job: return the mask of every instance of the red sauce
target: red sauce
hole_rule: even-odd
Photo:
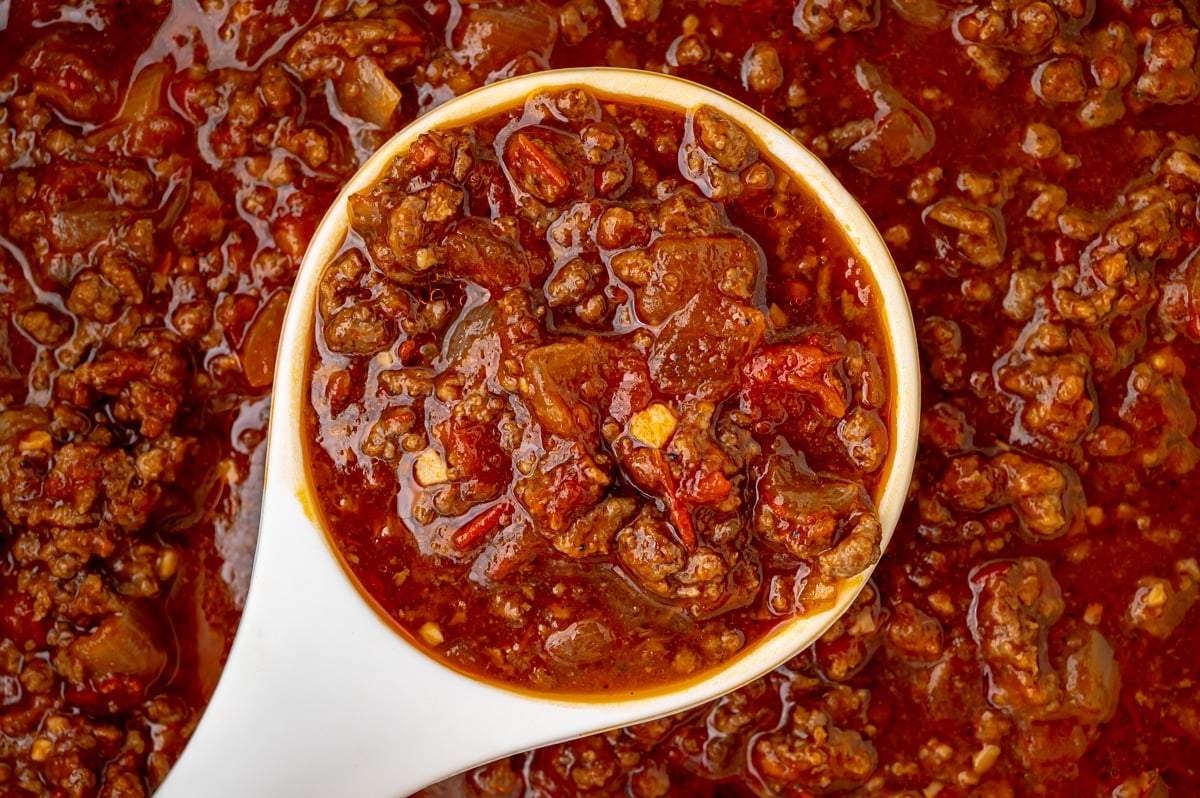
[[[313,478],[330,534],[365,592],[414,640],[457,668],[524,687],[578,693],[633,690],[695,676],[735,655],[786,618],[827,608],[844,581],[877,561],[882,530],[871,499],[889,460],[889,392],[882,364],[888,357],[870,277],[826,213],[738,125],[707,106],[685,115],[572,89],[532,97],[512,111],[420,137],[373,188],[349,199],[352,236],[320,278],[309,424]]]
[[[505,3],[191,2],[137,3],[34,1],[0,4],[0,707],[0,795],[143,795],[161,781],[201,710],[235,626],[256,523],[275,300],[288,286],[318,216],[362,158],[418,112],[493,78],[548,67],[608,64],[670,71],[731,93],[768,114],[821,156],[868,209],[900,263],[922,340],[924,435],[910,506],[868,592],[845,622],[785,668],[712,705],[684,715],[511,758],[442,785],[448,795],[787,795],[861,793],[969,795],[1191,795],[1200,792],[1200,697],[1197,688],[1195,426],[1193,396],[1200,395],[1197,181],[1196,12],[1193,2],[998,2],[965,6],[908,0],[694,3],[627,0]],[[1023,573],[1042,605],[1000,605]],[[1013,631],[1007,660],[978,629]],[[367,86],[379,104],[363,103],[353,86]]]

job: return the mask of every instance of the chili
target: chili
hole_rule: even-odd
[[[508,758],[429,790],[429,795],[1193,795],[1200,791],[1197,592],[1195,406],[1200,362],[1198,16],[1191,0],[943,3],[939,0],[385,2],[228,0],[152,2],[0,2],[0,755],[0,795],[134,796],[150,792],[176,758],[219,673],[252,556],[265,425],[272,298],[288,287],[312,229],[344,180],[389,135],[422,111],[490,80],[552,66],[618,65],[670,72],[716,87],[762,110],[823,158],[866,207],[897,257],[914,307],[923,359],[923,445],[905,518],[856,608],[815,646],[775,673],[697,711]],[[723,485],[678,484],[681,497],[719,494]]]
[[[858,575],[879,558],[882,530],[871,498],[888,464],[891,392],[883,364],[889,360],[872,277],[823,208],[734,122],[705,105],[686,114],[576,89],[535,94],[508,111],[419,137],[372,188],[348,199],[351,234],[321,277],[307,424],[312,475],[328,530],[353,575],[390,618],[438,657],[469,672],[536,689],[584,692],[631,690],[689,678],[728,659],[786,618],[829,607],[843,580]]]

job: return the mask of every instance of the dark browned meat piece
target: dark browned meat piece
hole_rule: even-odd
[[[512,240],[501,235],[491,226],[479,219],[466,219],[459,223],[447,236],[444,242],[446,265],[452,271],[476,282],[489,290],[497,291],[530,285],[533,279],[544,272],[544,264],[535,261]]]
[[[737,369],[763,337],[765,322],[758,310],[706,293],[697,295],[663,325],[648,359],[650,374],[657,388],[670,395],[695,397],[719,402],[734,392],[737,382]]]
[[[745,302],[753,299],[762,271],[762,255],[743,238],[734,236],[677,238],[664,236],[659,238],[646,250],[631,250],[615,257],[613,263],[616,275],[634,288],[639,319],[650,325],[660,325],[676,312],[682,310],[691,299],[701,292],[711,292],[714,285],[731,298]]]
[[[757,485],[758,496],[754,513],[755,530],[802,561],[826,552],[853,526],[857,527],[863,514],[870,516],[870,505],[860,486],[839,480],[823,479],[806,468],[802,461],[794,457],[774,455],[767,459]]]

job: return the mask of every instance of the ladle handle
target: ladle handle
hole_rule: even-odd
[[[603,706],[590,707],[533,699],[470,680],[440,665],[408,643],[361,599],[296,497],[278,495],[267,482],[260,537],[249,595],[233,648],[214,695],[187,748],[158,793],[159,798],[209,798],[242,795],[259,798],[348,795],[365,798],[404,796],[463,769],[504,755],[609,725]]]

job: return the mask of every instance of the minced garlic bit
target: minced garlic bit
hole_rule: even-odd
[[[990,770],[995,764],[999,758],[1001,750],[998,746],[989,743],[984,745],[972,758],[972,767],[975,773],[979,774],[983,774]]]
[[[156,563],[156,575],[160,581],[165,581],[169,579],[177,573],[179,569],[180,559],[178,552],[173,548],[167,548],[164,549],[158,557]]]
[[[1159,608],[1164,606],[1167,602],[1167,593],[1162,580],[1157,580],[1147,587],[1143,587],[1137,591],[1137,597],[1145,607],[1152,608]]]
[[[661,448],[669,441],[677,426],[677,417],[672,409],[661,403],[653,403],[645,409],[635,414],[630,421],[629,432],[632,438],[651,447]]]
[[[425,644],[431,647],[435,647],[441,645],[445,640],[439,625],[433,622],[426,622],[418,629],[418,633]]]
[[[24,434],[18,441],[17,446],[20,452],[25,453],[41,452],[48,453],[53,453],[53,440],[49,433],[43,430],[31,430]]]
[[[35,762],[44,762],[49,756],[53,748],[52,741],[44,737],[39,737],[33,741],[30,750],[30,759]]]
[[[432,449],[426,449],[417,457],[414,467],[415,480],[422,486],[427,487],[449,481],[449,473],[445,462],[439,453]]]

